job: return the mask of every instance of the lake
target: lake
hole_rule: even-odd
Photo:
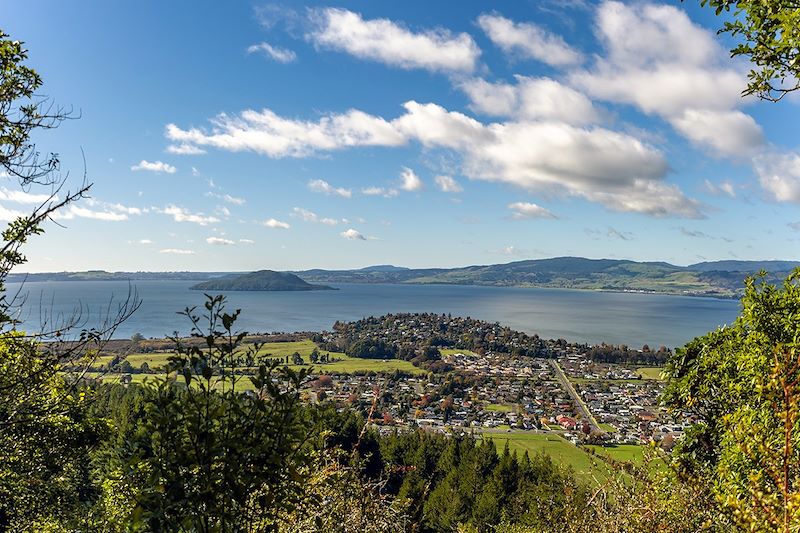
[[[621,343],[638,347],[645,343],[654,346],[679,346],[699,335],[734,320],[740,309],[738,300],[644,294],[537,288],[511,288],[443,285],[331,284],[340,290],[300,292],[226,292],[229,309],[242,309],[238,328],[252,332],[270,332],[319,331],[330,328],[336,320],[348,321],[395,312],[435,312],[483,319],[546,338],[564,338],[571,341]],[[64,319],[78,311],[86,328],[98,325],[104,316],[128,295],[129,287],[134,289],[142,301],[141,308],[116,331],[115,338],[128,338],[137,332],[147,337],[162,337],[176,332],[188,333],[189,321],[176,313],[188,306],[202,306],[205,297],[201,292],[189,290],[192,281],[136,281],[131,283],[116,281],[72,281],[68,282],[28,282],[21,289],[25,299],[19,307],[19,317],[28,331],[39,331],[44,318]],[[8,293],[13,294],[22,287],[16,283],[8,283]]]

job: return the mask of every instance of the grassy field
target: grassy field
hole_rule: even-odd
[[[461,349],[451,349],[447,348],[449,349],[440,349],[440,352],[443,356],[452,355],[459,353],[466,355],[474,355],[472,356],[478,355],[473,352],[469,350]]]
[[[637,369],[637,370],[642,379],[653,380],[661,380],[661,372],[665,369],[662,367],[641,367]]]
[[[119,382],[121,375],[116,373],[87,372],[86,378],[102,378],[103,383],[115,383]],[[131,374],[132,383],[139,383],[152,382],[164,378],[168,375],[163,374]],[[255,389],[247,376],[243,376],[236,384],[235,390],[242,392]],[[183,378],[177,378],[183,384]]]
[[[605,462],[598,458],[593,458],[585,452],[558,435],[550,433],[536,433],[519,431],[515,432],[487,432],[483,432],[484,438],[491,438],[495,443],[500,453],[508,442],[510,451],[522,454],[526,451],[531,455],[538,452],[543,452],[551,456],[554,461],[572,467],[577,476],[586,480],[596,479],[602,481],[607,478],[609,470]]]
[[[602,457],[607,456],[612,459],[621,462],[630,462],[636,465],[641,465],[643,458],[643,447],[639,445],[627,444],[617,444],[619,445],[601,446],[590,445],[586,447],[594,450],[597,455]]]
[[[513,412],[513,407],[509,405],[505,404],[487,404],[483,407],[487,411],[502,412]]]
[[[353,358],[343,353],[320,350],[320,354],[329,354],[331,360],[338,360],[331,363],[313,365],[318,373],[351,373],[359,371],[392,372],[398,370],[415,374],[420,374],[425,372],[407,361],[399,360],[385,360]],[[301,341],[268,343],[262,345],[258,355],[284,358],[297,352],[307,364],[302,366],[290,364],[290,368],[297,369],[307,367],[311,364],[309,356],[317,346],[310,339]],[[155,352],[153,353],[132,353],[125,358],[134,368],[139,369],[144,362],[153,370],[164,367],[173,352]],[[108,363],[112,356],[101,356],[95,366]]]

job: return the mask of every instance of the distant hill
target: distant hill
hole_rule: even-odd
[[[324,283],[450,284],[518,287],[543,287],[656,293],[699,296],[738,297],[743,293],[745,277],[764,269],[768,272],[767,280],[774,283],[783,280],[800,262],[794,261],[720,261],[698,263],[684,267],[662,262],[641,262],[613,259],[590,259],[578,257],[558,257],[548,259],[526,260],[502,264],[476,265],[454,268],[436,268],[414,269],[389,265],[377,265],[351,270],[332,270],[316,269],[286,273],[267,271],[260,273],[182,272],[110,272],[100,271],[27,274],[10,274],[8,282],[33,281],[172,280],[186,280],[207,282],[192,287],[200,290],[323,290],[310,284]]]
[[[101,270],[91,270],[80,272],[21,273],[12,273],[8,275],[7,282],[13,283],[49,281],[130,281],[153,280],[174,280],[201,281],[231,274],[227,272],[190,272],[186,271],[172,272],[109,272]]]
[[[409,268],[405,267],[400,267],[392,265],[373,265],[375,266],[370,266],[359,269],[360,271],[365,272],[398,272],[410,270]]]
[[[641,262],[611,259],[590,259],[578,257],[560,257],[547,259],[518,261],[504,264],[480,265],[446,269],[413,269],[377,271],[353,270],[341,271],[311,270],[297,273],[310,282],[448,284],[529,287],[544,287],[657,293],[700,296],[735,297],[742,293],[746,276],[765,266],[770,273],[768,280],[773,282],[785,278],[795,265],[800,267],[800,263],[787,261],[761,262],[722,261],[683,267],[663,262]]]
[[[705,272],[715,271],[726,272],[739,272],[756,273],[763,269],[768,272],[781,272],[790,271],[800,266],[800,262],[794,261],[754,261],[724,260],[723,261],[703,262],[690,265],[686,268],[691,270]]]
[[[262,270],[251,273],[227,276],[199,283],[190,288],[194,290],[221,291],[299,291],[336,290],[328,286],[310,284],[294,274],[269,270]]]

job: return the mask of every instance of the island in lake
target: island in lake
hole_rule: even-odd
[[[337,290],[331,286],[311,284],[303,280],[296,275],[286,272],[280,272],[269,270],[262,270],[245,274],[227,276],[202,282],[192,286],[192,290],[227,291],[304,291],[327,290]]]

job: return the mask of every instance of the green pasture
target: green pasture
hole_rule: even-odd
[[[651,380],[662,380],[661,374],[665,368],[661,367],[641,367],[636,369],[642,379]]]
[[[555,462],[565,465],[569,465],[580,478],[587,480],[595,480],[602,481],[608,478],[609,468],[601,458],[594,458],[562,437],[554,433],[537,433],[521,431],[503,432],[495,432],[483,431],[483,438],[492,438],[501,454],[507,442],[511,453],[516,452],[520,455],[527,451],[531,455],[538,452],[547,453]]]
[[[261,346],[257,354],[261,356],[269,356],[283,359],[291,356],[296,352],[301,356],[306,364],[302,365],[288,365],[295,370],[312,366],[317,373],[351,373],[360,371],[393,372],[397,370],[417,374],[425,372],[404,360],[386,360],[353,358],[341,352],[330,352],[320,349],[310,340],[301,341],[266,343]],[[153,352],[151,353],[134,353],[127,356],[126,360],[137,370],[145,363],[153,370],[164,368],[173,352]],[[330,359],[335,362],[311,364],[310,355],[315,348],[322,354],[329,354]],[[92,368],[98,368],[103,364],[107,364],[114,356],[99,356]]]
[[[637,466],[642,464],[644,455],[643,446],[632,444],[619,444],[615,445],[602,446],[592,445],[587,445],[586,448],[593,449],[596,454],[601,457],[606,456],[618,462],[630,462]]]
[[[444,356],[452,355],[460,353],[460,354],[476,356],[478,355],[469,350],[461,349],[457,349],[443,348],[439,350],[443,357]]]
[[[514,408],[510,405],[504,404],[487,404],[483,407],[486,411],[501,412],[512,412]]]

